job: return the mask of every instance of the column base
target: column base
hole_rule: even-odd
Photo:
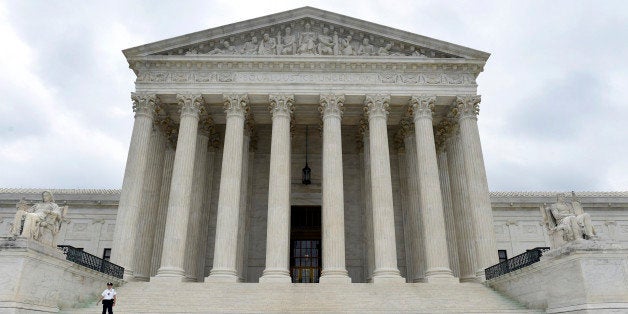
[[[259,282],[260,283],[292,283],[292,279],[289,272],[287,270],[279,269],[267,269],[263,271],[262,277],[260,277]]]
[[[457,283],[460,281],[454,277],[452,272],[449,268],[443,267],[434,267],[426,271],[426,283]]]
[[[405,278],[401,277],[399,271],[396,269],[376,269],[373,273],[372,281],[374,284],[387,283],[406,283]]]
[[[337,271],[327,272],[323,269],[322,275],[319,279],[319,283],[324,284],[330,283],[335,284],[349,284],[351,283],[351,279],[348,275],[347,271]]]
[[[125,269],[123,275],[123,280],[128,281],[133,281],[134,279],[133,270],[129,270]]]
[[[174,267],[163,267],[158,270],[156,276],[150,278],[150,282],[183,282],[185,278],[185,273],[183,269]]]
[[[484,269],[480,269],[476,271],[476,281],[481,283],[486,281],[485,272],[485,270]]]
[[[239,282],[238,277],[235,271],[236,270],[224,269],[212,269],[209,276],[205,278],[205,282],[220,283],[235,283]]]

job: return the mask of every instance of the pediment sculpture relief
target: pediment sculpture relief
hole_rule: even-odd
[[[58,206],[54,201],[51,191],[44,191],[42,194],[42,202],[37,203],[30,205],[23,199],[16,204],[17,211],[11,227],[9,231],[12,236],[20,236],[35,240],[44,244],[54,247],[57,245],[57,236],[63,223],[67,223],[66,214],[69,206]]]
[[[243,34],[229,36],[171,50],[158,53],[158,55],[302,55],[307,56],[324,55],[347,56],[409,56],[421,58],[456,58],[456,56],[411,44],[351,29],[313,20],[300,20],[281,25],[277,25]]]
[[[543,222],[548,231],[553,249],[568,243],[580,240],[593,240],[598,238],[591,222],[590,214],[584,212],[580,202],[576,198],[575,193],[572,192],[572,200],[568,203],[565,194],[557,194],[557,202],[553,204],[541,206],[541,213],[543,218]]]

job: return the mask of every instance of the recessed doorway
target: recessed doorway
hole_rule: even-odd
[[[318,283],[321,272],[321,206],[291,206],[291,235],[290,262],[292,283]]]

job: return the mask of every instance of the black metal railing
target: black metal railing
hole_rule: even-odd
[[[119,278],[123,279],[124,268],[118,265],[112,263],[108,261],[68,245],[58,245],[65,255],[67,260],[83,266],[103,273],[109,275]]]
[[[489,280],[533,264],[539,261],[543,253],[550,249],[547,247],[539,247],[532,249],[528,250],[524,253],[518,255],[504,261],[485,269],[485,274],[486,280]]]

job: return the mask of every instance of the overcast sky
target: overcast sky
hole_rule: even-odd
[[[489,184],[492,191],[520,190],[525,191],[555,190],[600,191],[628,190],[628,1],[417,1],[368,0],[356,1],[237,1],[172,1],[168,4],[152,1],[21,1],[0,1],[0,180],[0,187],[57,188],[120,188],[132,129],[133,117],[130,98],[134,77],[121,53],[123,49],[222,25],[308,5],[488,52],[492,55],[478,81],[482,101],[479,122]]]

